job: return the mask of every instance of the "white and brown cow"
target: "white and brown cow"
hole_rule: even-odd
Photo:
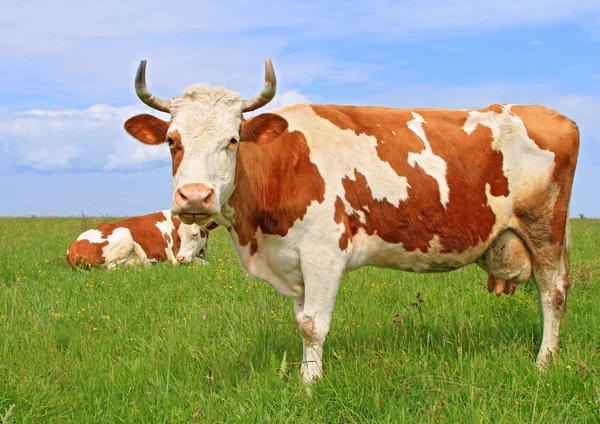
[[[190,262],[196,260],[201,263],[205,261],[197,256],[205,253],[209,231],[197,224],[185,224],[171,214],[170,209],[160,212],[109,223],[102,223],[97,228],[89,230],[83,233],[72,243],[67,251],[67,262],[71,267],[102,265],[109,269],[113,269],[119,265],[148,265],[160,261],[170,261],[175,264]],[[207,225],[212,228],[211,222]]]
[[[192,85],[170,101],[152,96],[145,84],[145,60],[140,65],[136,79],[137,94],[148,106],[171,114],[170,123],[146,114],[130,118],[124,126],[130,134],[145,144],[168,143],[172,156],[174,191],[172,211],[185,222],[202,224],[212,218],[229,230],[239,258],[248,273],[267,282],[277,291],[294,299],[296,320],[305,343],[301,372],[307,384],[322,375],[322,355],[342,272],[369,265],[419,272],[445,272],[476,262],[496,280],[511,282],[535,281],[543,315],[543,335],[537,362],[542,367],[559,349],[559,332],[569,284],[569,241],[568,210],[580,136],[573,120],[542,106],[493,105],[479,110],[403,109],[330,105],[292,105],[244,120],[243,113],[262,107],[274,97],[276,83],[271,61],[266,61],[266,85],[259,96],[249,101],[224,88]]]

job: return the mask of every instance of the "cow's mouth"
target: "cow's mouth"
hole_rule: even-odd
[[[181,213],[177,215],[181,221],[186,224],[197,224],[201,225],[207,222],[211,219],[211,215],[203,213]]]

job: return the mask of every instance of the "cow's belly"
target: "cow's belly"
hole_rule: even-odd
[[[389,243],[374,235],[369,235],[361,231],[354,236],[352,243],[352,250],[347,263],[347,270],[356,269],[367,265],[390,268],[415,272],[447,272],[472,263],[484,254],[490,245],[489,241],[481,242],[475,246],[459,253],[455,252],[446,252],[436,237],[430,241],[428,249],[424,252],[419,249],[408,251],[400,244]]]
[[[346,226],[332,219],[335,215],[333,204],[320,204],[315,202],[308,209],[304,219],[297,221],[285,237],[263,234],[259,228],[255,235],[258,247],[257,251],[252,254],[251,245],[241,246],[235,231],[230,232],[240,260],[249,275],[264,280],[280,293],[292,297],[301,296],[304,292],[302,266],[314,266],[320,262],[313,257],[312,252],[316,255],[330,255],[328,262],[341,264],[344,270],[351,270],[366,266],[377,266],[415,272],[446,272],[475,262],[487,251],[491,244],[508,225],[510,216],[508,213],[499,213],[496,220],[486,238],[459,252],[450,250],[442,245],[435,234],[428,242],[421,243],[427,248],[406,249],[402,243],[392,243],[379,236],[376,230],[369,234],[361,228],[350,237],[347,244],[341,243]],[[300,257],[299,251],[303,251],[303,258]]]

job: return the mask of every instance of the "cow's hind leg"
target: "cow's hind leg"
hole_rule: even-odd
[[[542,341],[536,363],[540,368],[544,368],[549,362],[550,358],[556,356],[559,351],[560,330],[563,315],[567,302],[567,294],[570,283],[568,274],[569,270],[569,254],[570,236],[567,223],[567,229],[563,246],[558,248],[558,253],[556,245],[550,246],[546,249],[537,249],[534,253],[534,278],[538,293],[541,307],[543,322],[543,330]],[[540,258],[558,258],[558,260],[546,261],[539,261]]]
[[[304,295],[294,299],[294,306],[295,318],[303,339],[303,357],[301,372],[304,384],[308,386],[323,375],[323,369],[322,364],[324,343],[330,327],[333,310],[338,292],[343,267],[339,262],[339,258],[332,257],[326,254],[317,254],[316,249],[305,256],[301,257],[301,264],[305,290]]]

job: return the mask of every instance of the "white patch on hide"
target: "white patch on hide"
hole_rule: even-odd
[[[384,161],[378,156],[376,148],[378,143],[376,137],[365,134],[356,135],[355,131],[341,129],[330,121],[317,115],[310,106],[302,105],[281,109],[275,112],[289,121],[289,132],[300,131],[305,136],[310,150],[310,160],[315,164],[326,183],[325,204],[334,205],[335,199],[339,193],[344,193],[342,181],[345,177],[355,182],[355,171],[365,176],[368,186],[372,193],[373,199],[381,201],[385,200],[391,204],[397,206],[408,199],[408,189],[409,185],[405,176],[399,176],[388,162]]]
[[[106,239],[102,237],[102,232],[96,229],[92,229],[87,231],[86,231],[80,235],[77,239],[77,241],[86,240],[90,242],[91,243],[103,243]]]
[[[426,148],[417,154],[412,152],[408,153],[408,162],[410,166],[414,168],[416,163],[420,166],[426,174],[434,178],[439,185],[440,201],[445,209],[449,201],[449,188],[446,177],[447,169],[447,163],[441,158],[433,153],[422,126],[425,122],[422,116],[412,111],[413,120],[407,123],[408,128],[412,131],[422,140]]]
[[[133,264],[136,262],[133,254],[134,244],[133,238],[129,229],[123,227],[119,227],[114,230],[111,235],[107,237],[108,244],[102,249],[105,260],[105,266],[110,269],[114,268],[118,265],[128,265]]]
[[[469,117],[462,128],[467,134],[471,134],[480,125],[490,128],[493,136],[492,148],[496,151],[501,153],[503,158],[502,169],[507,180],[511,199],[527,197],[532,191],[539,187],[549,187],[554,169],[554,153],[548,150],[542,150],[529,136],[522,120],[509,112],[509,108],[503,106],[503,113],[497,114],[492,111],[484,112],[473,111],[469,112]]]
[[[173,245],[174,241],[172,236],[172,232],[175,228],[171,218],[171,214],[170,210],[164,210],[160,212],[165,216],[165,221],[160,221],[155,223],[156,227],[160,230],[163,236],[163,240],[165,240],[165,235],[167,235],[166,241],[165,254],[168,260],[174,263],[178,263],[173,253]]]

